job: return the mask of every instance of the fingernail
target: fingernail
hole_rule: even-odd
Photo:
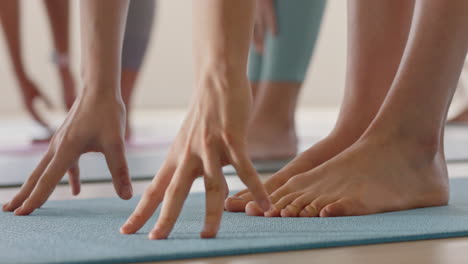
[[[121,226],[120,231],[120,233],[125,234],[129,234],[129,229],[128,231],[129,227],[129,226],[126,222],[125,224]]]
[[[206,229],[208,230],[204,230],[200,233],[200,237],[206,239],[215,238],[216,236],[216,232],[212,231],[214,230],[210,230]]]
[[[161,231],[157,230],[156,230],[149,232],[148,238],[151,240],[155,240],[166,239],[167,237],[168,236],[164,236]]]
[[[121,190],[121,194],[122,198],[126,199],[130,199],[133,195],[133,190],[131,185],[123,185]]]
[[[270,211],[272,209],[271,204],[269,200],[261,200],[259,206],[260,204],[260,206],[264,212]]]
[[[14,210],[13,214],[14,212],[14,216],[15,214],[16,216],[20,215],[22,208],[22,206],[20,207],[15,210]]]

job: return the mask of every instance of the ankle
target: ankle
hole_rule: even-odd
[[[389,131],[378,131],[371,128],[363,134],[359,141],[366,141],[375,143],[383,147],[390,146],[400,149],[401,155],[405,155],[409,158],[415,158],[422,161],[433,161],[437,156],[442,155],[443,157],[443,152],[440,135],[423,134],[419,135],[410,133],[397,133]]]

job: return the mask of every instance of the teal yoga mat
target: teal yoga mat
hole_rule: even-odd
[[[98,199],[49,202],[30,216],[16,217],[9,213],[0,213],[0,263],[117,263],[167,260],[245,254],[379,243],[466,236],[468,235],[468,179],[451,180],[452,193],[450,206],[417,209],[366,216],[331,218],[274,218],[250,217],[240,213],[225,213],[222,226],[217,239],[198,239],[199,231],[202,227],[204,197],[201,193],[189,195],[185,208],[170,238],[162,241],[151,241],[147,239],[147,233],[155,222],[155,216],[138,234],[126,236],[118,233],[118,229],[133,209],[138,199],[127,201],[115,199]]]

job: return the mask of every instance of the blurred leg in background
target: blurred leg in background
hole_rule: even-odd
[[[122,54],[122,64],[121,85],[122,95],[127,111],[127,117],[126,140],[130,139],[131,135],[130,112],[131,114],[131,101],[135,86],[146,52],[151,36],[153,25],[156,5],[154,0],[131,0],[129,7]]]
[[[75,84],[70,65],[70,22],[70,0],[43,0],[46,8],[52,34],[54,46],[55,50],[53,54],[53,60],[57,67],[61,82],[62,88],[62,95],[64,104],[67,110],[69,111],[76,97]]]
[[[466,60],[460,77],[455,95],[451,106],[450,113],[450,117],[447,124],[457,124],[468,125],[468,60]]]
[[[34,103],[38,100],[42,100],[48,107],[51,107],[51,103],[45,95],[41,91],[37,85],[32,81],[24,66],[23,53],[22,47],[20,26],[21,21],[20,17],[21,13],[20,8],[20,2],[16,0],[11,0],[9,1],[0,1],[0,21],[4,31],[8,50],[14,73],[19,85],[20,90],[22,95],[23,103],[27,111],[35,121],[36,121],[47,130],[51,132],[51,128],[39,113],[36,108],[38,106]]]
[[[258,0],[257,5],[257,14],[254,35],[254,45],[251,49],[249,56],[249,65],[248,74],[251,84],[254,97],[254,108],[249,129],[248,144],[250,156],[254,160],[281,160],[292,159],[298,151],[295,123],[295,112],[300,90],[306,75],[310,59],[312,55],[319,32],[326,1],[322,0],[313,1],[305,0],[300,0],[292,2],[288,1]]]

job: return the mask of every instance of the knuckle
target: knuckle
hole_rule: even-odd
[[[236,147],[238,145],[239,141],[235,135],[231,132],[226,130],[222,132],[222,137],[226,145],[230,147]]]
[[[223,185],[217,182],[209,181],[205,181],[205,191],[208,192],[221,192],[223,188]]]
[[[181,188],[180,184],[170,184],[167,189],[166,193],[171,196],[176,196],[182,193],[183,191],[182,186]]]

